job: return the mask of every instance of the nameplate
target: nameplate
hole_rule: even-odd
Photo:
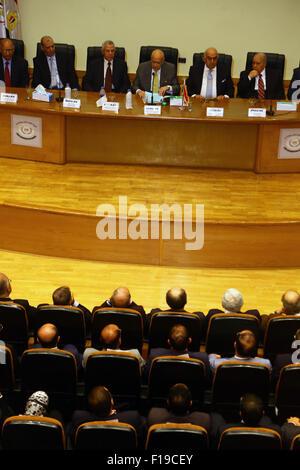
[[[182,97],[178,96],[173,96],[175,97],[170,97],[170,106],[182,106]]]
[[[157,105],[159,106],[152,105],[154,106],[145,105],[144,108],[144,115],[160,115],[161,113],[161,106]]]
[[[256,117],[265,118],[266,116],[266,108],[249,108],[248,111],[248,117]]]
[[[17,103],[18,99],[18,95],[17,94],[1,93],[0,96],[0,101],[4,103]]]
[[[77,109],[81,107],[81,100],[79,99],[72,99],[64,98],[63,103],[63,107],[71,108],[75,108]]]
[[[106,101],[102,106],[102,110],[105,111],[112,111],[116,113],[118,113],[119,109],[119,103],[117,102],[112,102]]]
[[[206,115],[209,116],[214,116],[223,117],[224,113],[224,108],[208,107],[207,106],[207,110]]]
[[[297,111],[297,102],[277,102],[276,110],[281,111]]]

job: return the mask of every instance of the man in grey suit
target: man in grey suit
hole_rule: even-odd
[[[165,94],[172,95],[178,95],[180,92],[180,86],[177,78],[175,65],[165,61],[164,53],[159,49],[157,49],[152,52],[150,61],[144,62],[139,65],[136,74],[132,87],[132,92],[136,94],[143,99],[146,91],[156,93],[163,97]]]

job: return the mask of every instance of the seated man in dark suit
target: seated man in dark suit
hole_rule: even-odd
[[[74,444],[76,431],[79,426],[85,422],[98,421],[111,421],[129,424],[135,428],[140,444],[143,439],[145,434],[145,420],[139,415],[138,411],[134,410],[119,411],[114,408],[114,402],[110,392],[108,389],[102,386],[95,386],[89,393],[87,399],[87,410],[75,410],[73,414],[70,429],[70,437],[73,444]]]
[[[192,411],[192,399],[190,390],[185,384],[177,383],[171,387],[169,393],[167,401],[167,407],[165,408],[154,407],[150,409],[147,419],[147,423],[149,427],[155,424],[166,423],[188,423],[203,427],[207,431],[209,432],[211,423],[210,415],[206,413],[198,411]]]
[[[33,59],[34,70],[33,71],[32,87],[36,88],[39,84],[43,85],[45,89],[54,89],[65,88],[67,84],[73,89],[80,89],[79,84],[74,67],[70,60],[69,55],[63,55],[55,49],[55,45],[53,39],[49,36],[43,36],[41,39],[41,47],[42,53]]]
[[[281,296],[282,306],[273,313],[267,315],[267,314],[262,315],[261,320],[261,335],[264,336],[266,330],[269,322],[272,318],[278,317],[286,315],[293,315],[300,316],[300,294],[296,291],[292,289],[289,289]]]
[[[252,65],[252,70],[246,70],[241,72],[238,84],[238,91],[237,96],[241,98],[248,98],[271,99],[278,100],[285,99],[285,95],[282,78],[281,78],[279,70],[267,68],[267,56],[263,53],[254,54]]]
[[[0,61],[0,80],[4,81],[7,87],[27,87],[29,83],[28,64],[26,60],[21,57],[14,55],[15,49],[13,42],[9,39],[2,39],[0,43],[0,51],[2,58]]]
[[[217,50],[214,48],[209,48],[204,52],[203,61],[200,65],[191,66],[189,72],[189,76],[186,82],[188,94],[196,99],[215,98],[219,101],[221,101],[226,98],[234,98],[234,87],[229,68],[218,63],[219,58]]]
[[[101,87],[104,87],[106,92],[127,93],[131,86],[127,71],[127,65],[125,61],[115,57],[115,46],[113,41],[108,40],[103,43],[100,56],[90,62],[87,69],[86,74],[83,78],[82,87],[84,91],[99,91]]]
[[[300,418],[298,417],[293,416],[288,418],[287,418],[285,422],[282,426],[281,428],[283,445],[283,449],[288,450],[289,450],[293,440],[296,435],[300,434]]]
[[[300,67],[293,69],[293,75],[288,88],[287,97],[290,100],[299,100],[300,98]]]
[[[161,96],[167,95],[178,95],[180,92],[180,86],[177,78],[175,65],[165,61],[164,53],[159,49],[157,49],[152,52],[150,61],[140,63],[137,69],[135,78],[132,87],[132,92],[136,94],[143,99],[146,91],[148,92],[157,93]]]

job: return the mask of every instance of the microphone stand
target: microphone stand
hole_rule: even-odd
[[[61,95],[61,91],[60,84],[63,84],[59,81],[58,83],[59,91],[58,97],[56,99],[57,102],[61,102],[63,101],[63,97]]]
[[[272,116],[275,114],[274,109],[273,111],[272,100],[270,104],[270,109],[266,111],[266,114]]]

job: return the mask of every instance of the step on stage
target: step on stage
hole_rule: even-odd
[[[27,253],[77,259],[166,266],[235,268],[284,267],[300,267],[300,174],[256,174],[248,171],[147,166],[68,163],[64,165],[1,158],[0,213],[1,220],[0,245],[2,249]],[[169,240],[163,229],[159,208],[162,204],[177,209],[174,215],[171,210]],[[204,227],[197,232],[197,224],[200,220],[196,213],[196,206],[204,205]],[[191,208],[193,224],[184,226],[184,206]],[[97,235],[108,230],[115,238],[100,239]],[[202,249],[187,249],[188,243],[194,247],[200,240],[204,241]],[[99,205],[110,210],[110,221],[107,213],[100,214],[97,210]],[[182,230],[181,239],[176,239],[174,228],[177,234]],[[180,215],[183,223],[174,222]],[[151,222],[154,227],[151,234]]]

